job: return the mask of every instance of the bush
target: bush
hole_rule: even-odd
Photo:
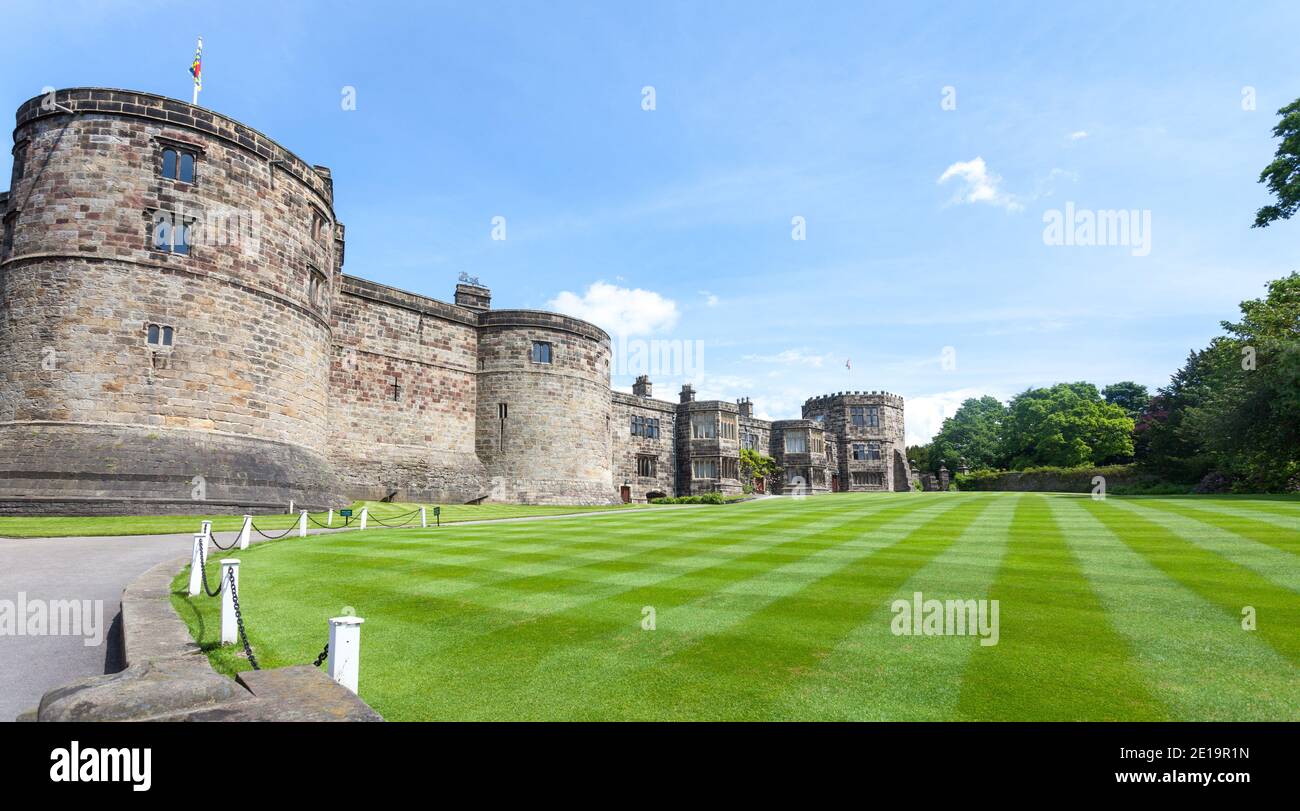
[[[1105,478],[1107,492],[1118,495],[1152,491],[1156,488],[1166,488],[1165,493],[1187,493],[1191,486],[1173,484],[1151,473],[1140,470],[1133,464],[1094,467],[1090,466],[1073,468],[1051,467],[1038,467],[1015,471],[1000,471],[984,470],[956,476],[954,480],[960,490],[1068,492],[1090,493],[1094,486],[1091,480],[1098,475]]]
[[[718,505],[726,503],[726,499],[721,492],[711,492],[706,494],[688,496],[670,497],[653,499],[650,503],[657,504],[709,504]]]

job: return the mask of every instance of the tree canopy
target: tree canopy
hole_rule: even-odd
[[[1274,136],[1282,139],[1273,161],[1260,173],[1259,182],[1266,183],[1270,192],[1276,197],[1276,203],[1261,207],[1257,212],[1253,227],[1263,228],[1280,219],[1289,219],[1300,207],[1300,98],[1278,111],[1281,120],[1273,130]]]
[[[1083,382],[1057,384],[1049,388],[1029,389],[1011,400],[1003,435],[1003,452],[1013,468],[1040,466],[1072,467],[1103,464],[1128,460],[1133,454],[1133,421],[1120,406],[1105,402],[1094,384]]]

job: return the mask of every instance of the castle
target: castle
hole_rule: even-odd
[[[774,457],[784,470],[781,481],[756,483],[769,493],[909,489],[901,397],[881,392],[840,393],[807,400],[800,420],[756,420],[750,402],[697,401],[689,384],[675,403],[652,398],[651,381],[639,377],[632,395],[610,391],[611,336],[590,323],[551,312],[491,309],[491,291],[470,280],[457,285],[451,304],[344,274],[344,226],[335,219],[331,171],[306,162],[252,128],[203,108],[143,92],[79,88],[37,96],[18,108],[11,190],[0,194],[0,513],[55,514],[280,511],[291,501],[304,507],[342,506],[354,498],[463,502],[483,499],[532,503],[598,504],[708,491],[741,492],[739,449],[751,447]]]

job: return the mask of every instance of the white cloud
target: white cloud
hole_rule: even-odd
[[[705,300],[706,306],[711,307],[716,307],[719,302],[718,296],[706,290],[700,290],[699,293]]]
[[[977,157],[970,161],[953,163],[942,173],[937,182],[942,185],[955,178],[961,181],[962,186],[951,201],[955,203],[983,203],[1003,208],[1009,211],[1018,211],[1023,209],[1023,205],[1012,195],[1001,189],[1002,178],[989,170],[983,158]]]
[[[1089,132],[1080,130],[1070,133],[1068,137],[1070,141],[1075,141],[1087,138]]]
[[[815,367],[821,367],[828,355],[824,356],[811,354],[801,349],[788,349],[772,355],[762,355],[752,354],[743,356],[743,360],[755,362],[791,365],[805,365]]]
[[[589,321],[603,328],[616,337],[642,335],[671,330],[677,323],[679,314],[676,302],[652,291],[622,287],[599,281],[590,285],[581,296],[569,291],[563,291],[547,303],[550,309]]]
[[[904,414],[907,445],[915,445],[928,443],[940,429],[945,418],[953,416],[964,400],[992,394],[1005,402],[1006,398],[998,393],[980,389],[965,388],[957,390],[907,398],[904,405]]]

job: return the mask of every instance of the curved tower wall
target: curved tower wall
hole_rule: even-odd
[[[591,324],[558,314],[519,310],[496,310],[479,313],[476,440],[477,454],[486,467],[491,500],[544,504],[607,504],[617,499],[612,478],[610,369],[611,347],[609,335]],[[551,344],[551,363],[534,362],[532,354],[534,341]]]
[[[27,101],[17,112],[15,174],[8,205],[12,242],[0,270],[0,510],[11,512],[210,512],[341,503],[341,496],[326,457],[330,303],[341,263],[328,170],[309,166],[260,133],[210,111],[142,92],[77,89]],[[156,250],[151,242],[160,211],[166,221],[194,221],[189,255]],[[163,149],[185,150],[197,157],[193,183],[161,176]],[[148,345],[150,323],[174,329],[171,347]]]

